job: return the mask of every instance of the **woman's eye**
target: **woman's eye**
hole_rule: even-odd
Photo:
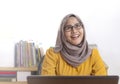
[[[65,26],[65,30],[67,30],[71,29],[71,26],[67,26],[66,28]]]
[[[76,28],[80,27],[80,24],[76,24],[75,26]]]

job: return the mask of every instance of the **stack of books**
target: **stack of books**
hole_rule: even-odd
[[[16,82],[17,72],[15,71],[0,71],[0,82]]]
[[[21,40],[15,44],[15,67],[37,67],[41,58],[42,57],[40,56],[44,54],[41,54],[41,50],[43,53],[43,49],[38,47],[37,48],[34,42],[25,41]]]

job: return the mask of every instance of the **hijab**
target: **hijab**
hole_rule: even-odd
[[[80,18],[76,15],[72,14],[69,14],[65,16],[62,21],[59,29],[58,32],[56,43],[54,50],[56,52],[60,52],[63,59],[69,64],[74,67],[77,67],[78,66],[86,60],[91,54],[91,50],[88,46],[88,44],[86,38],[85,29],[83,24]],[[64,27],[67,21],[71,16],[74,16],[82,25],[82,26],[84,33],[83,38],[80,44],[76,45],[74,45],[70,43],[67,41],[66,40],[64,33]]]

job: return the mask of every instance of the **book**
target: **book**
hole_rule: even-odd
[[[16,77],[0,77],[0,82],[16,82],[16,80],[17,82]]]
[[[16,81],[17,73],[16,71],[0,71],[0,82],[15,82]]]
[[[16,77],[17,73],[16,71],[0,71],[0,77]]]
[[[17,72],[15,71],[0,71],[0,74],[17,74]]]
[[[29,71],[18,71],[17,74],[17,81],[27,81],[27,76],[30,76],[31,74],[31,72]]]

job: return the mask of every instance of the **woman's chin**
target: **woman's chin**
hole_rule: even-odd
[[[81,43],[79,42],[72,42],[71,44],[75,45],[79,45]]]

